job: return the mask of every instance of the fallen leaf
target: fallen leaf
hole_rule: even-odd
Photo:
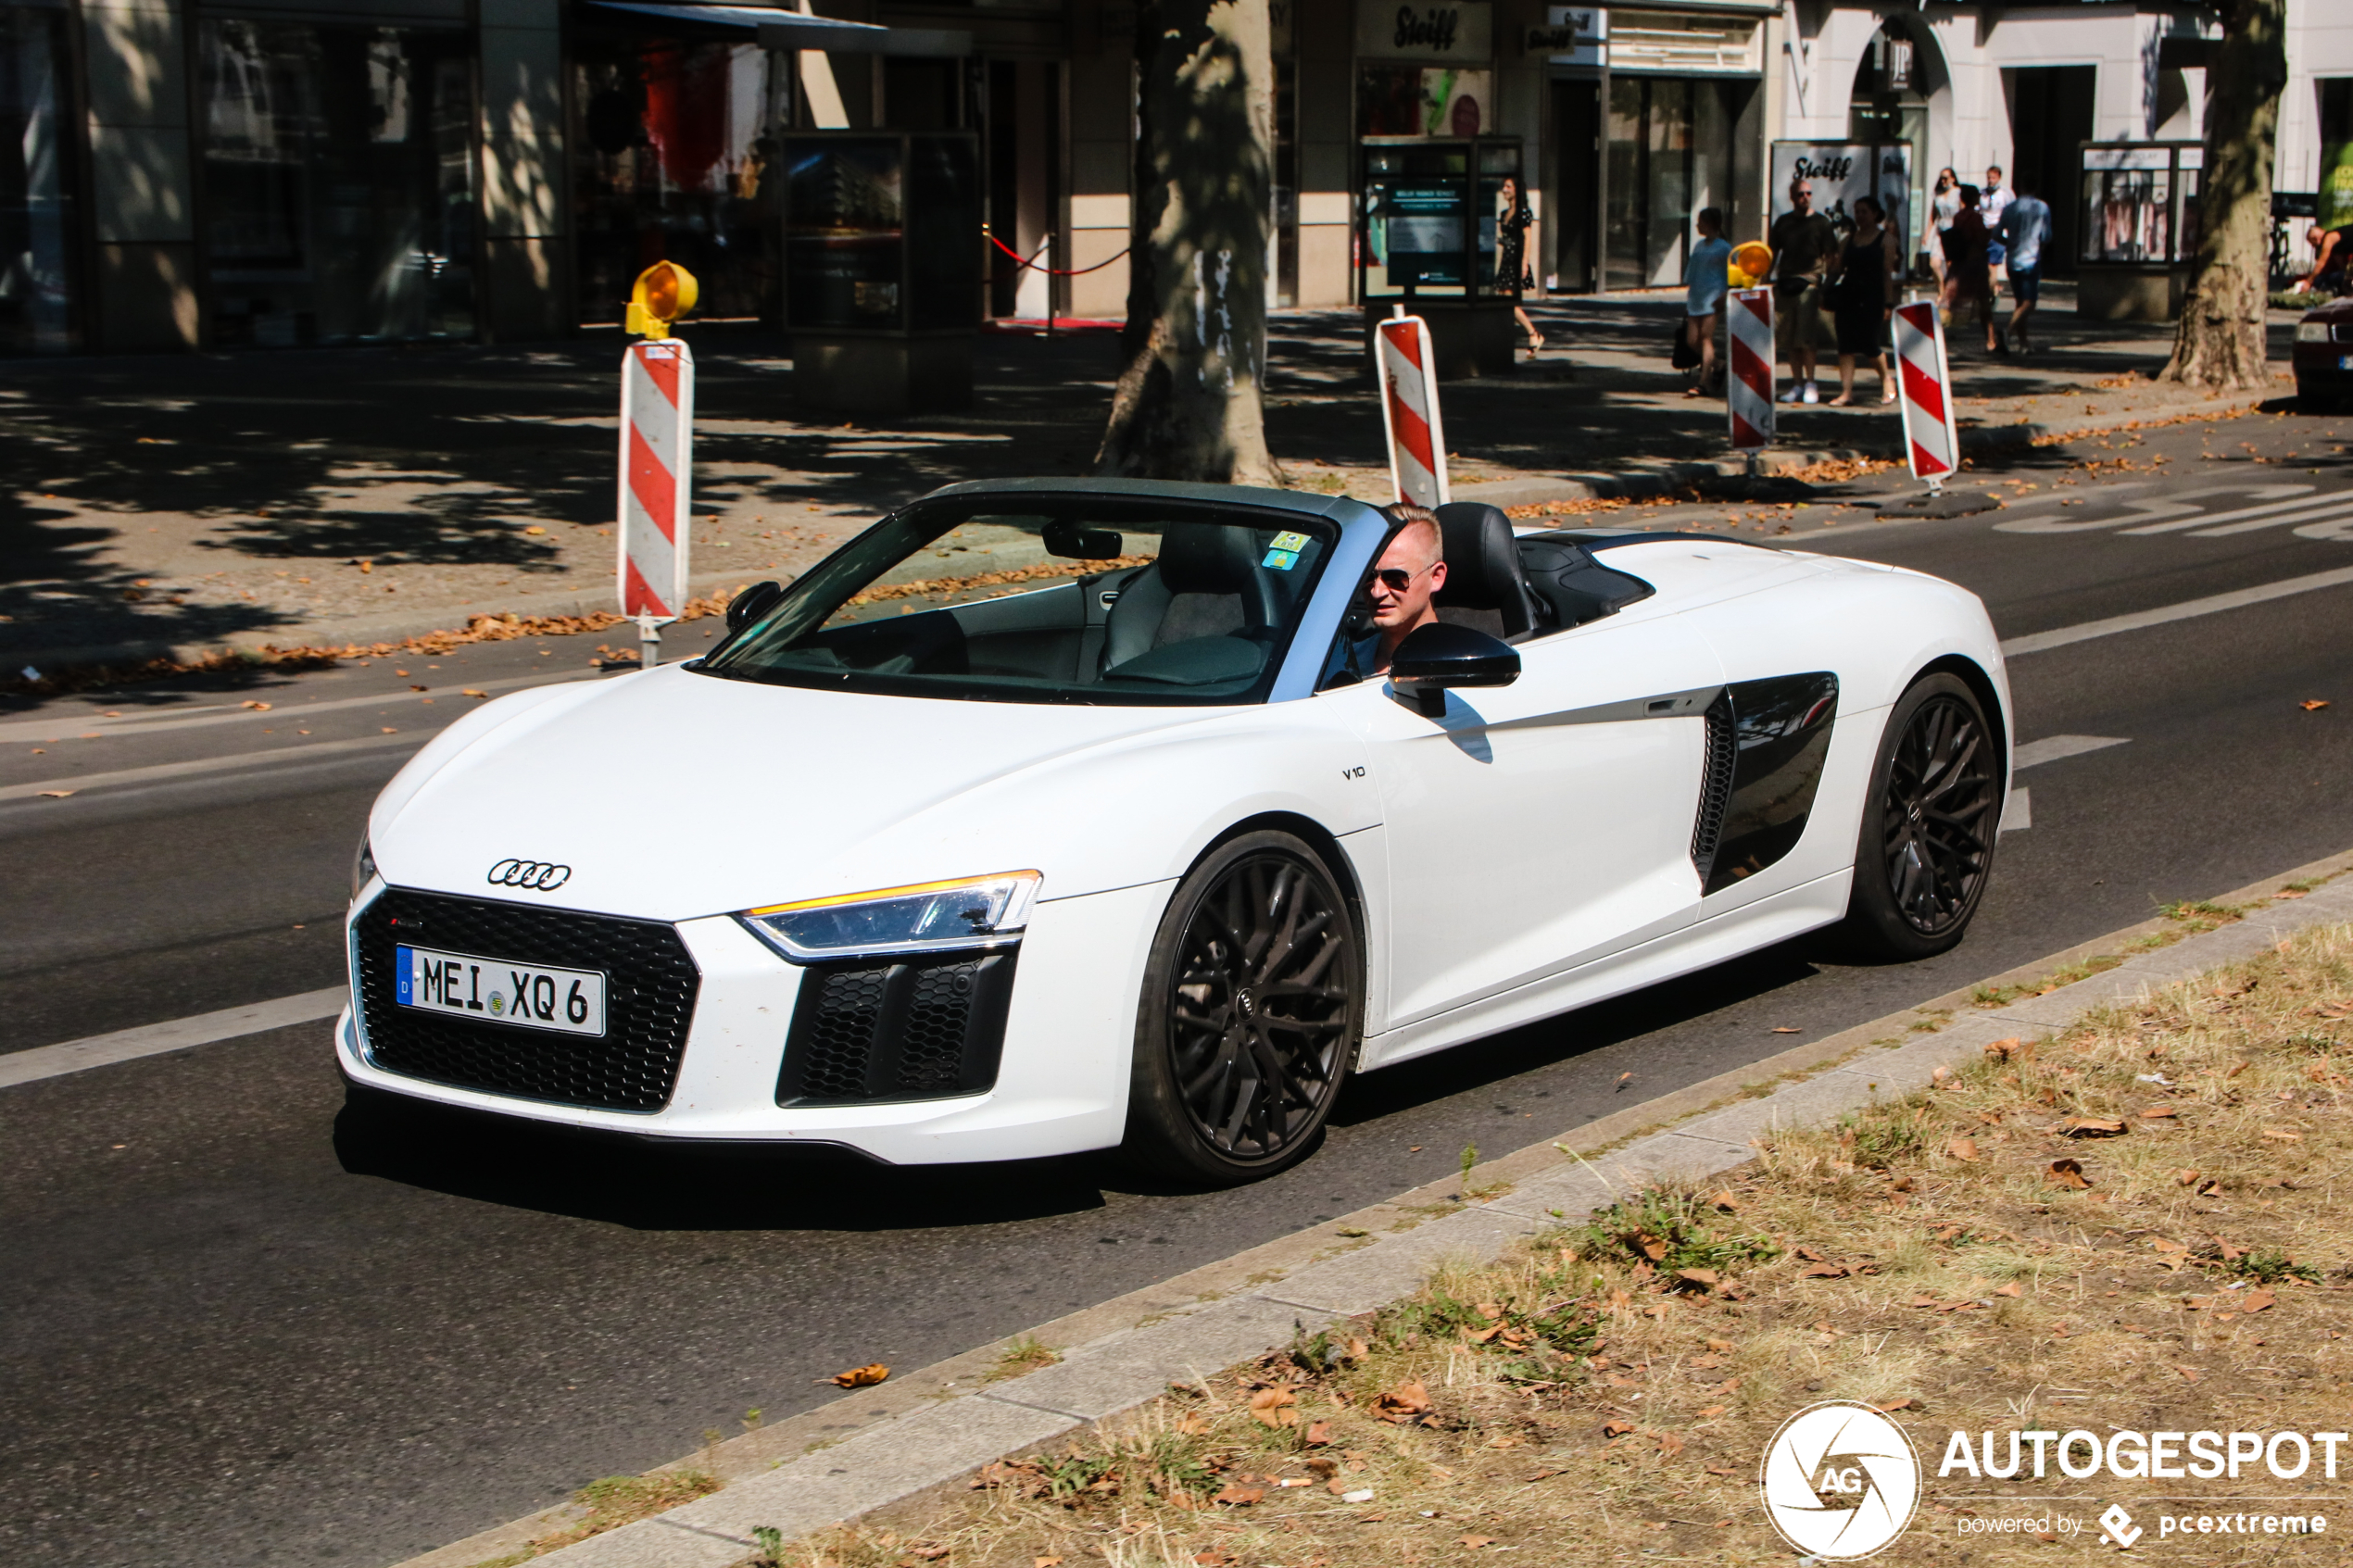
[[[1629,1071],[1621,1073],[1617,1082],[1617,1087],[1621,1088],[1630,1082],[1633,1075]]]
[[[2249,1064],[2245,1060],[2235,1061],[2224,1074],[2225,1080],[2233,1079],[2247,1069]]]
[[[1889,1183],[1890,1190],[1896,1192],[1909,1192],[1914,1190],[1914,1184],[1910,1175],[1899,1175],[1891,1179]]]
[[[1685,1439],[1681,1435],[1670,1432],[1658,1434],[1656,1439],[1658,1450],[1662,1457],[1672,1458],[1680,1455],[1685,1446]]]
[[[1702,1419],[1712,1419],[1724,1413],[1728,1407],[1721,1405],[1714,1405],[1701,1409],[1698,1413]],[[1732,1474],[1730,1470],[1717,1472],[1727,1474]],[[1716,1467],[1710,1466],[1712,1472]]]
[[[462,688],[461,695],[471,697],[481,698],[485,698],[488,695],[486,691],[475,688]]]
[[[2022,1286],[2015,1280],[1994,1289],[1993,1294],[1999,1297],[2019,1298],[2023,1294]]]
[[[247,700],[241,703],[241,708],[259,711],[266,711],[271,710],[273,705],[268,702],[256,700]]]
[[[1059,1555],[1039,1555],[1033,1558],[1033,1568],[1061,1568],[1063,1559]]]
[[[388,734],[397,733],[396,727],[388,726],[384,726],[380,727],[380,733]]]
[[[1776,1034],[1792,1034],[1801,1032],[1798,1028],[1791,1026],[1778,1026],[1773,1028],[1768,1032]]]
[[[2066,1119],[2064,1125],[2065,1135],[2071,1137],[2097,1137],[2120,1135],[2127,1131],[2127,1124],[2120,1119],[2072,1116]]]
[[[1983,1047],[1985,1054],[1999,1060],[2008,1060],[2020,1046],[2020,1037],[2014,1036],[1990,1043]]]
[[[1706,1473],[1721,1476],[1731,1476],[1739,1473],[1730,1467],[1718,1464],[1710,1464],[1705,1467]]]
[[[1793,1249],[1797,1256],[1802,1259],[1813,1261],[1826,1261],[1823,1253],[1809,1245],[1802,1245]]]
[[[526,526],[522,531],[526,535],[543,535],[547,531],[544,526],[535,524]],[[1058,1562],[1059,1559],[1053,1560]]]
[[[1825,1262],[1813,1265],[1803,1271],[1800,1277],[1831,1279],[1848,1277],[1851,1272],[1847,1267],[1842,1264]]]
[[[1285,1386],[1277,1386],[1254,1391],[1249,1401],[1249,1410],[1252,1418],[1262,1424],[1274,1428],[1295,1426],[1299,1421],[1296,1388]]]
[[[2246,1293],[2237,1302],[2237,1310],[2244,1313],[2253,1313],[2266,1310],[2276,1304],[2276,1293],[2268,1289],[2255,1289]]]
[[[1882,1413],[1890,1413],[1920,1406],[1919,1401],[1916,1398],[1906,1397],[1873,1407]]]
[[[2297,704],[2302,709],[2309,712],[2324,709],[2330,706],[2329,700],[2322,699],[2304,699]]]
[[[1634,1426],[1632,1423],[1621,1420],[1614,1420],[1604,1423],[1602,1431],[1604,1437],[1617,1437],[1634,1431]]]
[[[40,792],[41,797],[55,798],[66,798],[79,792],[67,788],[66,790],[44,790]]]
[[[1212,1499],[1214,1503],[1237,1508],[1252,1506],[1263,1500],[1267,1488],[1262,1486],[1246,1486],[1237,1483],[1226,1486]]]
[[[1432,1406],[1425,1385],[1418,1379],[1405,1383],[1393,1390],[1384,1391],[1376,1396],[1373,1408],[1378,1419],[1393,1424],[1410,1424],[1421,1421],[1432,1414]]]
[[[1737,1211],[1742,1206],[1740,1200],[1728,1189],[1723,1189],[1708,1200],[1712,1206],[1720,1210],[1729,1212]]]
[[[2144,1109],[2140,1113],[2143,1120],[2166,1120],[2176,1119],[2177,1112],[2171,1105],[2157,1105]]]
[[[1979,1149],[1972,1138],[1957,1136],[1948,1142],[1946,1152],[1953,1158],[1963,1161],[1973,1162],[1979,1159]]]
[[[2088,1188],[2093,1185],[2083,1174],[2080,1162],[2070,1158],[2063,1158],[2051,1162],[2046,1174],[2050,1181],[2062,1186],[2078,1189]]]
[[[361,572],[365,574],[372,572],[372,561],[364,559],[356,563]]]
[[[1458,1544],[1465,1549],[1477,1549],[1494,1544],[1495,1537],[1473,1535],[1460,1537]]]
[[[2175,1365],[2174,1370],[2187,1381],[2196,1382],[2202,1376],[2201,1373],[2198,1369],[2183,1365]]]
[[[1715,1271],[1704,1268],[1685,1268],[1677,1271],[1677,1278],[1705,1290],[1714,1288],[1720,1281]]]
[[[1311,1448],[1327,1446],[1330,1440],[1328,1421],[1317,1421],[1308,1424],[1302,1438],[1303,1446]],[[1312,1468],[1315,1463],[1320,1462],[1329,1464],[1328,1461],[1310,1461]]]
[[[854,1388],[879,1384],[889,1376],[889,1368],[882,1363],[871,1363],[866,1365],[851,1369],[822,1381],[829,1381],[843,1388]]]

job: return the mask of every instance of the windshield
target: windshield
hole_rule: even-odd
[[[697,667],[711,674],[798,685],[981,700],[1105,704],[1230,704],[1264,701],[1337,532],[1328,521],[1281,511],[1119,497],[967,495],[918,503],[887,518],[801,577],[766,616]]]

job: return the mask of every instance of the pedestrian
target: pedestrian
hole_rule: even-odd
[[[1818,404],[1820,396],[1816,383],[1817,341],[1820,332],[1821,279],[1838,243],[1829,220],[1813,210],[1811,187],[1801,178],[1788,187],[1792,208],[1774,222],[1768,241],[1774,255],[1767,274],[1773,287],[1777,345],[1791,370],[1792,383],[1780,401]]]
[[[1959,188],[1960,207],[1943,241],[1948,271],[1943,299],[1950,321],[1957,322],[1964,307],[1972,307],[1984,329],[1987,353],[2007,352],[1999,345],[1992,310],[1986,229],[1979,207],[1980,191],[1973,184],[1962,184]]]
[[[1511,299],[1516,322],[1528,335],[1528,351],[1532,360],[1541,349],[1545,341],[1522,305],[1523,292],[1533,283],[1526,261],[1526,234],[1535,220],[1516,176],[1505,175],[1500,188],[1496,232],[1495,292]]]
[[[2047,204],[2022,186],[2003,211],[1997,228],[2004,247],[2015,306],[2008,325],[2008,339],[2015,353],[2022,357],[2032,353],[2027,325],[2039,301],[2040,253],[2052,235],[2052,215]]]
[[[1855,231],[1839,255],[1831,287],[1842,388],[1830,404],[1841,407],[1852,405],[1857,359],[1869,355],[1877,370],[1882,405],[1895,401],[1886,348],[1893,307],[1896,300],[1902,261],[1894,235],[1884,225],[1884,211],[1875,197],[1858,196],[1854,207]]]
[[[1700,239],[1691,251],[1686,269],[1687,299],[1685,326],[1688,343],[1698,357],[1695,380],[1684,395],[1697,398],[1717,386],[1718,358],[1715,337],[1716,326],[1729,285],[1729,270],[1732,248],[1722,233],[1723,217],[1720,207],[1710,207],[1701,209],[1693,220]]]
[[[2004,171],[1998,165],[1992,165],[1986,170],[1986,182],[1981,189],[1980,210],[1988,232],[1989,295],[1998,295],[2006,259],[2005,246],[1999,236],[1999,220],[2012,199],[2012,194],[2002,185]]]
[[[1947,269],[1943,248],[1943,236],[1949,228],[1959,208],[1959,184],[1955,169],[1948,166],[1938,173],[1931,203],[1933,231],[1926,247],[1941,298],[1947,277]]]
[[[2315,220],[2308,231],[2307,240],[2314,253],[2314,265],[2290,292],[2333,295],[2347,292],[2348,260],[2353,260],[2353,223],[2333,229]]]

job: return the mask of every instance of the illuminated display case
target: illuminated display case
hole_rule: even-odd
[[[1517,138],[1365,136],[1360,140],[1362,205],[1356,263],[1358,293],[1366,319],[1366,353],[1373,354],[1371,322],[1400,305],[1428,320],[1440,376],[1448,378],[1510,373],[1516,337],[1509,280],[1497,277],[1504,180],[1522,180],[1522,146]]]
[[[968,132],[815,132],[784,136],[784,320],[794,340],[797,393],[804,402],[851,412],[900,412],[969,407],[972,388],[972,342],[980,320],[984,241],[976,140]]]
[[[2081,149],[2081,176],[2075,199],[2080,203],[2079,314],[2109,320],[2170,320],[2177,318],[2198,242],[2203,153],[2200,144],[2183,143],[2084,143]]]

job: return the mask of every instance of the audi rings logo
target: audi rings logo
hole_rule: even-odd
[[[572,873],[572,868],[563,864],[505,858],[490,868],[486,880],[488,884],[542,892],[552,891],[564,884]]]
[[[1768,1446],[1760,1480],[1765,1508],[1776,1529],[1792,1547],[1814,1559],[1844,1562],[1870,1556],[1894,1541],[1911,1523],[1919,1500],[1921,1465],[1903,1428],[1871,1406],[1847,1401],[1825,1401],[1802,1410],[1784,1423]]]

